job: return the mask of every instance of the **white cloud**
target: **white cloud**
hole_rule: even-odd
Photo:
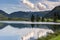
[[[37,3],[31,3],[31,1],[30,0],[23,0],[23,3],[25,3],[26,5],[28,5],[27,7],[31,7],[31,8],[34,8],[34,10],[38,11],[37,10],[50,10],[57,6],[60,5],[60,2],[57,2],[60,1],[60,0],[41,0],[41,1],[37,0],[38,2]],[[36,0],[32,0],[32,1],[36,1]],[[57,1],[55,2],[55,1]],[[36,10],[36,9],[38,9]],[[37,4],[37,5],[36,5]]]
[[[23,3],[30,7],[30,8],[34,8],[34,4],[30,2],[27,0],[23,0]]]
[[[38,2],[37,7],[39,10],[43,10],[47,8],[46,7],[44,4],[40,3],[39,4]]]
[[[44,1],[46,2],[42,2],[42,3],[47,5],[47,9],[49,9],[49,10],[54,8],[55,7],[60,5],[60,2],[56,2]]]
[[[34,10],[38,11],[41,10],[46,9],[46,6],[44,4],[40,3],[32,4],[34,3],[32,3],[28,0],[23,0],[23,3],[26,4],[26,5]]]

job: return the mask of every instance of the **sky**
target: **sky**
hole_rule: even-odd
[[[16,11],[42,11],[51,10],[55,7],[60,5],[60,0],[0,0],[0,10],[2,10],[8,13],[9,14]]]

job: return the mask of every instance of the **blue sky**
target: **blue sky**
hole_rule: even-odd
[[[17,3],[21,0],[0,0],[0,3],[3,4],[19,4]]]
[[[60,0],[0,0],[0,10],[4,10],[5,12],[7,12],[7,13],[11,13],[16,11],[41,11],[41,10],[44,10],[45,11],[45,10],[50,10],[53,9],[56,6],[60,5],[59,3],[60,3]],[[31,3],[29,4],[29,3]],[[55,5],[53,6],[53,5]],[[31,4],[31,5],[30,4]]]

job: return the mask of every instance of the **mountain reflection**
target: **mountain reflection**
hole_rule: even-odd
[[[2,29],[6,27],[7,25],[11,25],[11,27],[18,28],[42,28],[47,29],[51,29],[55,30],[55,28],[59,28],[60,30],[60,25],[48,25],[36,24],[25,24],[13,23],[9,24],[5,23],[0,23],[0,29]]]
[[[5,23],[0,23],[0,29],[2,29],[8,25]]]
[[[51,25],[42,25],[38,24],[40,25],[36,24],[25,24],[13,23],[10,24],[9,22],[9,24],[5,23],[0,23],[0,29],[2,29],[8,25],[11,25],[11,27],[18,28],[47,28]]]
[[[51,25],[47,25],[37,24],[23,24],[15,23],[17,24],[11,23],[13,24],[8,24],[15,28],[42,28],[47,29],[53,27]]]

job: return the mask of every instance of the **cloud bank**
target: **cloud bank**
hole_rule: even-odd
[[[1,9],[5,11],[10,14],[11,13],[17,11],[39,11],[44,10],[42,11],[51,10],[55,7],[60,5],[60,0],[17,0],[19,1],[14,1],[18,3],[16,4],[15,5],[13,1],[13,3],[9,4],[11,3],[7,4],[3,4],[3,6],[1,2],[0,6],[0,10]],[[9,0],[9,1],[10,1],[11,0]],[[6,0],[6,2],[7,2],[7,1]],[[8,9],[9,9],[9,10],[8,11]]]
[[[44,4],[40,3],[40,2],[35,4],[31,2],[28,0],[23,0],[23,3],[29,7],[35,10],[35,9],[40,10],[46,9],[46,6]]]
[[[34,8],[34,10],[37,9],[36,11],[39,10],[50,10],[59,5],[60,5],[60,0],[36,0],[38,1],[37,3],[33,3],[29,0],[23,0],[23,3],[29,6],[26,7]],[[37,1],[35,0],[33,0],[33,1]]]

